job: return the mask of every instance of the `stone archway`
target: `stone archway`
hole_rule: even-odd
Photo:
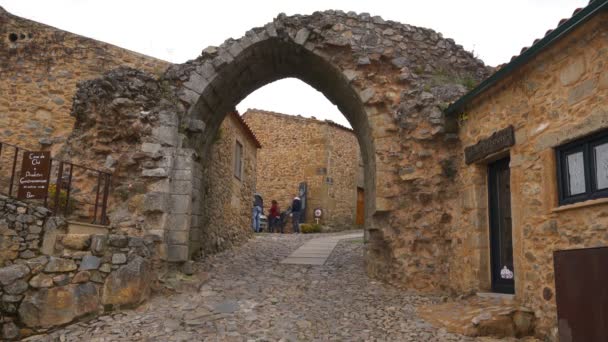
[[[350,122],[358,138],[365,166],[366,224],[370,240],[366,258],[368,273],[390,282],[424,291],[437,291],[447,287],[448,260],[450,256],[451,217],[456,199],[454,181],[460,150],[456,132],[457,122],[446,121],[441,108],[466,92],[467,88],[487,76],[490,70],[471,54],[434,31],[402,24],[363,14],[327,11],[305,16],[279,15],[271,24],[250,30],[239,40],[230,39],[220,46],[206,48],[198,58],[183,64],[171,66],[157,82],[159,97],[152,107],[148,102],[145,116],[151,127],[138,141],[141,145],[135,148],[147,160],[139,177],[149,177],[141,211],[149,213],[142,224],[144,230],[160,236],[164,242],[166,260],[178,262],[189,259],[191,233],[200,228],[196,219],[196,208],[201,199],[197,187],[200,162],[226,113],[251,92],[268,83],[287,77],[298,78],[320,91],[339,108]],[[92,105],[100,96],[98,91],[76,97],[75,115],[85,117],[87,111],[99,111],[99,106]],[[139,101],[137,95],[129,90],[133,84],[151,85],[149,78],[135,82],[128,76],[125,94],[107,92],[102,102],[115,104],[115,97],[128,97]],[[111,111],[125,102],[120,100]],[[106,83],[101,82],[98,87],[103,90]]]
[[[362,14],[328,11],[307,16],[278,16],[273,23],[247,32],[245,36],[237,40],[230,39],[220,46],[205,49],[199,58],[169,70],[166,77],[177,83],[175,89],[187,108],[184,119],[188,122],[199,120],[206,126],[203,132],[189,135],[190,147],[204,152],[224,115],[249,93],[266,84],[285,77],[296,77],[320,91],[341,110],[351,124],[359,140],[365,165],[366,227],[370,232],[371,241],[368,258],[368,269],[372,274],[403,284],[416,277],[417,289],[434,290],[442,287],[441,272],[447,272],[449,209],[443,205],[449,195],[449,184],[454,171],[452,159],[457,153],[454,133],[457,123],[446,122],[440,108],[466,91],[467,82],[473,83],[482,78],[487,71],[481,62],[453,42],[430,30],[405,25]]]

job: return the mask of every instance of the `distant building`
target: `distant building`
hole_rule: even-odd
[[[293,198],[297,194],[301,183],[306,183],[307,188],[305,222],[315,222],[313,211],[317,208],[324,210],[320,223],[336,229],[346,229],[358,224],[363,224],[363,178],[362,165],[357,138],[351,129],[332,122],[254,109],[250,109],[242,116],[260,140],[263,147],[260,151],[257,160],[257,190],[264,198],[266,204],[274,199],[278,201],[281,210],[286,210]]]
[[[200,229],[198,233],[191,234],[191,251],[202,249],[202,253],[213,253],[245,241],[252,234],[251,219],[252,202],[256,187],[256,162],[257,152],[261,145],[254,134],[236,111],[227,114],[219,130],[211,150],[211,155],[206,157],[209,161],[203,171],[201,200],[202,206],[199,225]]]

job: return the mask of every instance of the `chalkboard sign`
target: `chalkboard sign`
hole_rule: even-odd
[[[51,161],[50,152],[46,151],[38,151],[36,152],[25,152],[23,158],[21,170],[21,175],[19,179],[18,192],[17,196],[19,200],[30,199],[44,199],[47,194],[49,182],[50,168]]]

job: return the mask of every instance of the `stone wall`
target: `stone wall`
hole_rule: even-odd
[[[170,63],[65,31],[12,15],[0,7],[0,73],[2,77],[0,84],[0,141],[8,142],[31,149],[38,149],[55,144],[55,150],[63,143],[73,127],[75,120],[70,115],[72,100],[77,84],[82,81],[95,78],[112,69],[122,66],[129,66],[158,74],[168,67]]]
[[[155,264],[158,238],[153,236],[134,237],[118,234],[74,234],[64,219],[52,217],[47,209],[26,204],[0,195],[0,244],[2,252],[0,262],[0,337],[4,340],[11,340],[42,332],[73,321],[83,316],[95,314],[118,307],[137,305],[148,297],[154,279],[153,264]]]
[[[203,164],[202,189],[200,196],[203,198],[200,219],[199,232],[190,237],[193,242],[198,238],[198,246],[192,245],[191,249],[195,254],[200,250],[200,254],[204,255],[220,251],[242,243],[252,236],[251,217],[253,197],[256,191],[256,166],[257,152],[260,145],[255,137],[236,112],[232,112],[226,116],[221,126],[206,163]],[[236,177],[234,171],[236,141],[243,145],[242,174],[241,178]]]
[[[567,142],[608,127],[608,25],[608,13],[598,15],[541,53],[507,78],[476,99],[462,116],[460,135],[463,146],[469,146],[512,124],[515,129],[515,145],[498,155],[510,155],[512,221],[515,270],[515,298],[520,304],[532,309],[538,319],[537,330],[538,334],[555,336],[557,326],[553,260],[553,252],[557,250],[603,246],[608,246],[608,207],[605,201],[590,201],[568,206],[559,206],[556,173],[555,147]],[[486,160],[466,167],[461,155],[457,160],[459,201],[452,206],[452,256],[450,264],[450,281],[457,292],[488,291],[490,286]]]
[[[243,116],[262,143],[263,147],[260,151],[257,164],[257,190],[265,200],[266,211],[270,208],[270,201],[274,199],[278,201],[281,210],[287,210],[298,191],[298,187],[301,182],[306,182],[308,186],[306,222],[313,222],[313,208],[322,208],[324,213],[321,223],[330,227],[345,229],[351,228],[355,224],[357,187],[364,187],[358,181],[360,152],[356,136],[350,129],[329,122],[254,109],[250,109]]]

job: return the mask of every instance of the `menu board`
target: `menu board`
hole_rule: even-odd
[[[23,158],[21,173],[19,180],[17,197],[21,200],[28,199],[44,199],[47,194],[49,183],[50,167],[51,161],[50,152],[46,151],[38,151],[36,152],[25,152]]]

